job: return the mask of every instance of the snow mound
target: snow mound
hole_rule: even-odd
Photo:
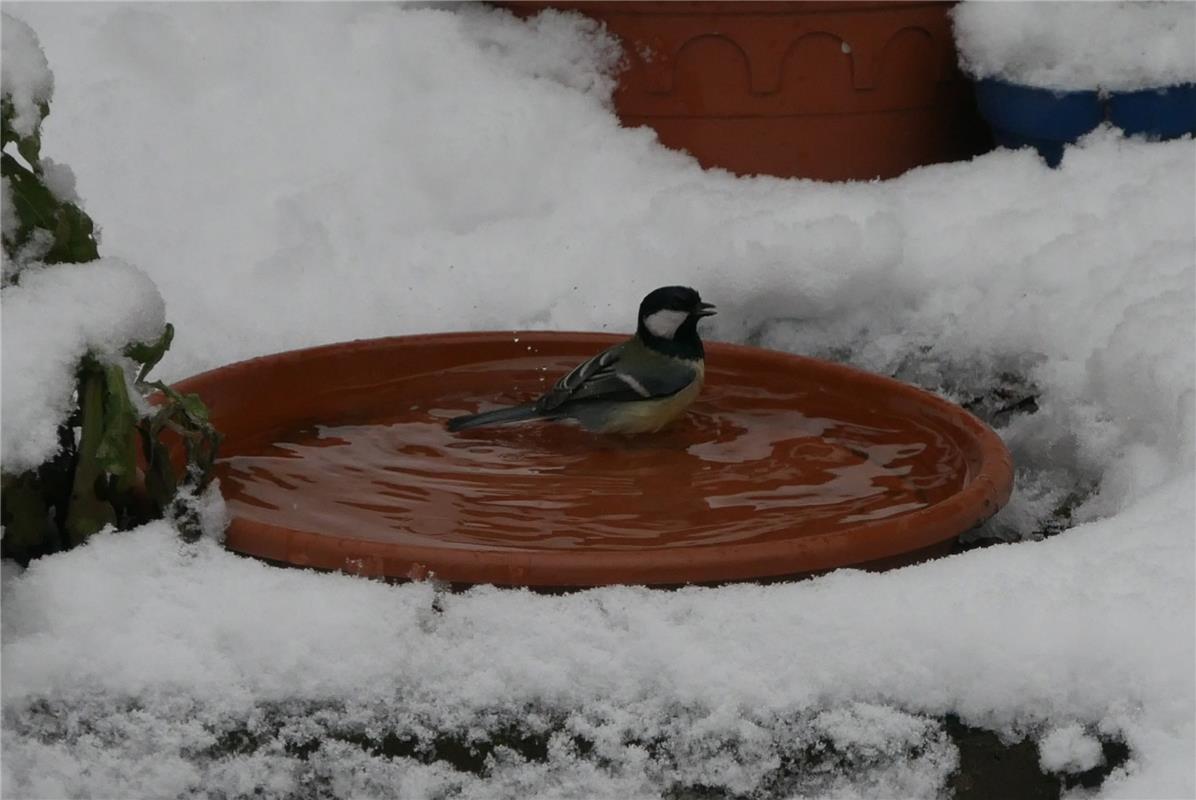
[[[116,259],[102,259],[88,263],[25,268],[18,284],[6,287],[0,295],[3,426],[0,430],[0,450],[4,472],[12,474],[34,468],[53,456],[59,448],[57,429],[73,407],[75,375],[80,359],[89,352],[109,361],[122,358],[121,349],[129,343],[157,339],[165,323],[165,305],[153,282],[145,273]]]
[[[955,39],[963,69],[976,78],[999,78],[1013,83],[1057,90],[1103,90],[1129,91],[1196,82],[1196,5],[1188,2],[963,2],[953,9]]]
[[[1010,417],[1000,427],[1019,472],[1014,498],[994,523],[1027,533],[1043,527],[1053,508],[1086,500],[1077,510],[1080,519],[1106,514],[1176,474],[1192,470],[1196,440],[1192,406],[1196,393],[1196,355],[1191,347],[1196,241],[1190,219],[1196,204],[1196,154],[1190,141],[1153,145],[1126,140],[1114,130],[1101,129],[1070,150],[1059,169],[1052,173],[1028,152],[992,153],[969,164],[923,168],[889,183],[896,222],[903,235],[890,267],[824,303],[807,297],[792,318],[767,322],[756,339],[771,347],[849,361],[941,391],[964,405],[996,386],[1010,385],[1032,397],[1038,413]],[[1099,484],[1100,492],[1088,498],[1086,488]]]
[[[112,253],[149,266],[180,330],[162,370],[174,378],[251,355],[354,338],[441,330],[536,328],[630,330],[639,297],[659,284],[692,283],[721,308],[710,336],[840,359],[932,388],[988,416],[1012,449],[1019,469],[1016,495],[990,532],[1016,541],[1071,528],[1046,540],[996,546],[884,575],[845,571],[797,584],[659,592],[615,587],[556,597],[482,588],[459,594],[272,567],[229,554],[207,539],[186,547],[168,522],[110,536],[2,576],[5,795],[305,795],[446,797],[683,797],[711,789],[762,796],[931,796],[944,791],[960,756],[942,721],[946,714],[1009,737],[1035,739],[1044,769],[1081,770],[1106,739],[1124,740],[1131,753],[1099,790],[1104,797],[1193,796],[1194,696],[1193,453],[1196,148],[1190,140],[1150,144],[1101,129],[1070,150],[1056,171],[1029,152],[999,152],[869,185],[735,178],[660,147],[648,130],[620,128],[609,108],[611,41],[582,17],[548,14],[526,24],[493,9],[360,5],[41,5],[18,6],[36,24],[58,75],[56,109],[44,132],[49,149],[71,163]]]
[[[1094,768],[1100,764],[1103,758],[1099,741],[1088,733],[1078,723],[1053,729],[1039,741],[1040,761],[1043,768],[1052,772],[1079,772]]]
[[[49,69],[46,57],[32,28],[20,19],[4,13],[0,30],[0,95],[13,104],[14,113],[12,124],[14,131],[23,138],[32,135],[37,129],[42,117],[39,106],[50,101],[53,91],[53,76]]]
[[[1191,595],[1191,480],[1174,482],[1112,520],[1091,523],[1050,541],[989,549],[882,575],[845,571],[798,584],[661,591],[616,587],[557,597],[490,588],[446,595],[428,583],[394,586],[349,577],[279,569],[230,554],[209,541],[184,546],[166,523],[91,538],[86,547],[35,563],[3,586],[5,794],[176,795],[199,790],[251,793],[257,786],[294,786],[322,760],[353,759],[331,770],[337,780],[360,780],[353,763],[410,774],[404,763],[353,741],[405,741],[412,757],[447,736],[480,743],[505,737],[514,752],[493,754],[499,781],[532,780],[531,796],[552,797],[562,781],[576,780],[599,796],[656,794],[671,784],[720,786],[745,794],[769,787],[787,758],[824,754],[796,788],[821,797],[837,784],[871,796],[931,796],[955,766],[954,749],[931,716],[955,712],[968,722],[1002,730],[1034,731],[1066,718],[1126,739],[1137,759],[1119,780],[1132,797],[1136,774],[1147,773],[1156,794],[1183,795],[1190,787],[1192,620],[1175,602]],[[1082,743],[1054,732],[1042,747],[1047,764],[1064,767],[1084,755]],[[538,736],[547,740],[535,760],[514,745],[516,739]],[[449,777],[469,783],[470,772],[439,764]]]

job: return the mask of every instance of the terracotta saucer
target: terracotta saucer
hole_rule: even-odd
[[[565,423],[531,423],[448,433],[443,421],[457,415],[533,399],[575,363],[622,338],[586,333],[492,332],[412,336],[336,344],[253,359],[191,377],[176,388],[202,395],[225,438],[217,471],[232,517],[226,545],[235,551],[287,564],[393,578],[437,577],[454,583],[568,587],[626,584],[670,585],[781,578],[847,566],[876,567],[914,561],[948,549],[956,537],[996,512],[1012,491],[1012,462],[1001,440],[981,422],[950,402],[900,382],[833,363],[738,345],[707,343],[707,384],[685,418],[659,434],[635,437],[596,436]]]

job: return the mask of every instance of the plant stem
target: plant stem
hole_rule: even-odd
[[[115,524],[116,516],[112,505],[98,496],[97,485],[104,476],[96,454],[103,436],[105,376],[103,372],[86,363],[81,369],[79,397],[81,409],[82,430],[66,523],[66,533],[70,546],[77,545],[106,525]]]

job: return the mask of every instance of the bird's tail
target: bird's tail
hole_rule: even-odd
[[[487,425],[524,421],[542,417],[544,415],[536,409],[535,404],[530,403],[523,405],[499,409],[493,411],[477,414],[457,417],[448,421],[447,428],[454,432]]]

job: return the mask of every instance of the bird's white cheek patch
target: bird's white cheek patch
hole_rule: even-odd
[[[656,336],[667,339],[671,339],[679,327],[689,316],[687,312],[674,310],[660,310],[651,314],[644,319],[644,324],[649,331]]]

